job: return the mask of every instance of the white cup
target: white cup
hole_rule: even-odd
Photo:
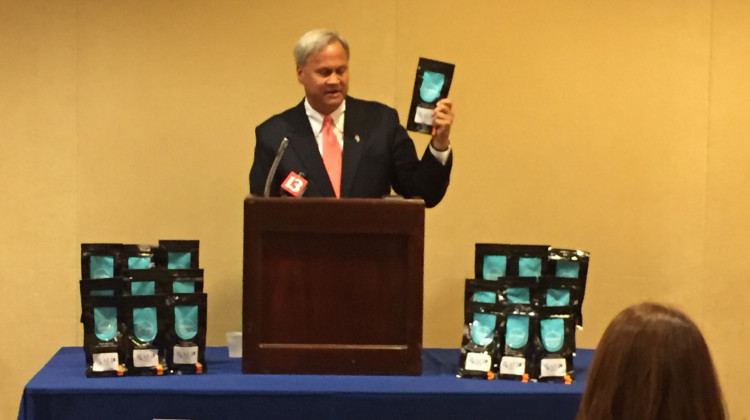
[[[230,358],[242,358],[242,332],[236,331],[226,332],[229,355]]]

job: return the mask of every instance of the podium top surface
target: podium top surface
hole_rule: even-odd
[[[246,233],[274,231],[281,232],[285,231],[374,232],[408,232],[422,238],[424,234],[425,206],[424,201],[420,199],[388,198],[381,199],[363,198],[347,198],[343,199],[323,198],[259,197],[246,197],[244,204]]]
[[[332,198],[312,197],[308,198],[280,197],[271,197],[247,196],[244,202],[255,204],[285,204],[306,206],[315,205],[335,205],[366,206],[370,205],[389,206],[395,205],[418,206],[424,207],[424,201],[420,199],[405,198],[397,196],[378,198],[344,198],[338,199]]]

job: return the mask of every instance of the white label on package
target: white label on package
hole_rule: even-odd
[[[491,365],[492,359],[490,355],[485,353],[468,353],[466,357],[465,365],[464,369],[469,370],[487,372],[491,370]]]
[[[432,125],[432,119],[434,111],[432,109],[417,107],[415,111],[414,121],[419,124]]]
[[[518,376],[522,376],[525,372],[525,364],[526,360],[522,357],[516,357],[506,356],[501,359],[500,368],[500,374],[513,375]]]
[[[562,358],[556,358],[552,359],[541,359],[541,369],[540,376],[545,377],[564,377],[566,374],[566,359]]]
[[[119,361],[118,355],[115,351],[111,353],[95,353],[92,355],[93,363],[92,369],[96,372],[113,371],[118,369]]]
[[[198,347],[196,346],[188,347],[174,346],[173,359],[173,363],[178,364],[193,364],[198,363]]]
[[[157,349],[133,349],[133,365],[136,367],[155,367],[159,362]]]

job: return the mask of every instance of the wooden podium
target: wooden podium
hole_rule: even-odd
[[[353,374],[419,375],[421,371],[422,334],[424,223],[424,203],[420,200],[391,199],[265,198],[249,197],[244,204],[243,333],[242,373]]]

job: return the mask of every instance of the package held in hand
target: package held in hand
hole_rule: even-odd
[[[452,81],[455,65],[439,61],[424,58],[420,58],[417,69],[409,115],[406,128],[407,130],[429,134],[432,133],[432,123],[433,111],[436,107],[439,100],[447,97]]]

